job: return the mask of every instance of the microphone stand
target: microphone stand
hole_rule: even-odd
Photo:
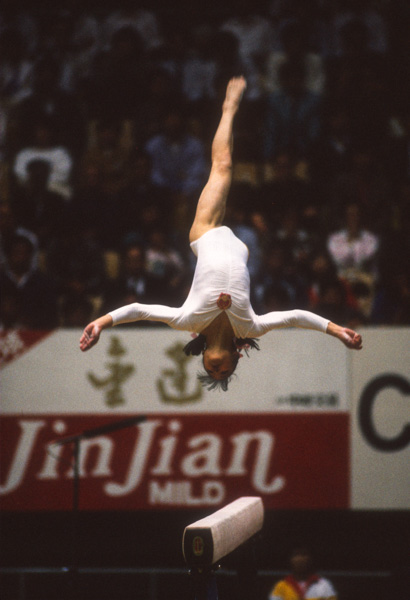
[[[90,439],[108,433],[121,430],[142,422],[146,420],[146,416],[140,415],[84,431],[78,434],[67,437],[55,442],[54,445],[59,446],[73,444],[73,480],[71,532],[71,565],[67,570],[70,575],[70,587],[72,600],[79,600],[78,589],[78,543],[79,521],[80,476],[79,470],[80,448],[81,440]]]

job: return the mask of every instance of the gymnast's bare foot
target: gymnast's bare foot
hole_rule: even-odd
[[[223,106],[223,110],[233,110],[235,113],[238,108],[242,98],[244,92],[246,88],[246,81],[244,77],[241,76],[239,77],[232,78],[229,82],[227,87],[225,100]]]

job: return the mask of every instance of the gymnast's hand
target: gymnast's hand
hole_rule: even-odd
[[[362,336],[354,331],[348,328],[340,326],[330,322],[327,329],[327,333],[334,336],[344,343],[345,346],[350,349],[358,350],[362,349]]]
[[[102,330],[112,326],[112,319],[110,315],[105,315],[88,324],[84,330],[82,335],[80,339],[80,348],[83,352],[88,350],[98,343],[100,336]]]

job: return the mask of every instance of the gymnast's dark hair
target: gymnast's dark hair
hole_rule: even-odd
[[[213,390],[218,388],[223,391],[227,391],[228,385],[232,378],[232,376],[228,376],[227,378],[219,380],[214,379],[208,373],[198,373],[197,377],[201,384],[209,390]],[[206,337],[202,334],[200,334],[183,347],[184,353],[188,356],[192,355],[197,356],[201,354],[206,349]],[[235,343],[238,350],[244,350],[248,356],[248,350],[252,348],[260,350],[257,338],[236,338]],[[239,357],[238,355],[234,369],[236,368]]]

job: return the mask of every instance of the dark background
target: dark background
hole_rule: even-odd
[[[72,544],[72,513],[8,513],[2,515],[1,536],[1,567],[68,567],[73,564],[73,555],[79,569],[76,597],[89,600],[111,598],[121,600],[149,598],[150,576],[136,573],[89,573],[81,570],[101,568],[131,569],[135,568],[178,569],[177,573],[163,575],[156,581],[158,598],[193,600],[190,577],[182,555],[182,536],[185,526],[210,513],[205,511],[139,511],[135,512],[80,512],[76,548]],[[340,600],[406,598],[408,586],[409,512],[399,511],[267,511],[261,536],[254,542],[259,574],[253,589],[252,599],[265,599],[274,582],[280,578],[279,572],[286,572],[288,555],[295,544],[307,544],[312,548],[319,571],[329,577],[337,588]],[[31,574],[25,581],[26,600],[55,600],[69,598],[71,587],[69,574]],[[240,551],[221,561],[222,572],[217,575],[220,597],[231,599],[238,597],[236,570],[243,572],[249,564]],[[1,578],[2,600],[17,599],[18,574],[3,574]],[[271,576],[263,571],[275,571]]]

